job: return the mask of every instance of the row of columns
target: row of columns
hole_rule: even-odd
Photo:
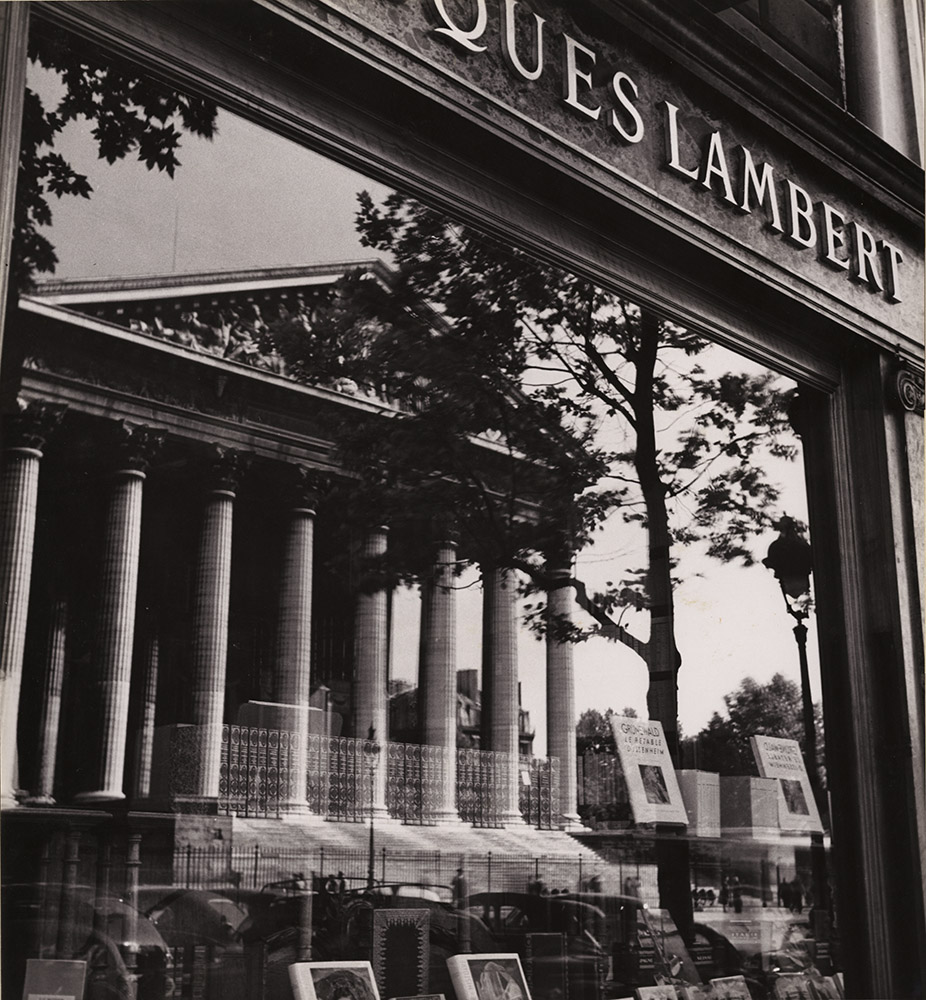
[[[124,799],[133,665],[137,697],[129,795],[142,800],[150,794],[159,663],[158,622],[146,619],[135,637],[145,469],[163,442],[163,431],[122,424],[118,463],[110,478],[101,555],[99,601],[93,647],[95,727],[101,742],[92,784],[76,797],[86,803]],[[245,456],[217,447],[204,492],[198,548],[195,557],[190,669],[191,715],[198,739],[191,789],[193,798],[218,796],[227,663],[233,522],[237,480]],[[0,504],[0,545],[3,646],[0,674],[0,794],[3,806],[15,806],[17,722],[32,563],[40,464],[45,438],[62,418],[62,408],[36,403],[24,408],[8,440]],[[422,582],[419,700],[423,743],[445,749],[449,770],[438,808],[438,820],[455,820],[457,704],[455,574],[457,541],[447,532],[436,541],[433,568]],[[308,735],[315,506],[310,473],[296,468],[283,552],[276,640],[275,701],[288,712],[286,728]],[[484,572],[483,679],[483,747],[507,756],[512,764],[503,789],[503,817],[518,823],[518,615],[516,578],[511,570],[488,568]],[[380,741],[388,737],[388,595],[374,569],[387,553],[388,529],[377,525],[364,533],[359,558],[374,571],[361,581],[354,619],[354,734]],[[575,818],[575,724],[571,646],[547,636],[549,753],[560,758],[563,814]],[[63,596],[54,602],[48,640],[44,696],[39,722],[37,779],[29,803],[52,804],[69,608]],[[384,754],[373,769],[372,810],[386,815]],[[296,755],[303,771],[293,775],[294,799],[286,804],[290,811],[306,811],[304,755]],[[572,591],[566,587],[550,591],[550,611],[568,617]]]

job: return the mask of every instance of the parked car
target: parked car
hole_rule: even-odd
[[[88,962],[86,1000],[113,1000],[127,996],[134,982],[137,1000],[165,1000],[175,994],[173,957],[169,947],[152,922],[135,908],[117,897],[98,897],[91,886],[31,883],[4,885],[0,895],[1,933],[4,945],[4,960],[2,968],[2,995],[12,997],[22,996],[27,958],[53,958],[82,959]]]
[[[481,917],[497,943],[497,951],[516,951],[522,958],[535,1000],[564,995],[591,1000],[599,997],[607,975],[608,960],[606,912],[595,905],[562,895],[551,896],[519,892],[493,892],[470,895],[466,901],[466,908],[471,914]]]
[[[715,945],[695,926],[694,941],[686,945],[668,911],[649,907],[637,896],[584,892],[567,894],[558,898],[572,899],[592,905],[604,914],[604,928],[600,938],[611,962],[607,988],[612,995],[623,995],[638,987],[654,985],[657,975],[677,977],[695,985],[720,973],[717,968],[726,969],[726,964],[719,966],[715,963]]]

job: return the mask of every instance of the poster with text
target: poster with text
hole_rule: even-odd
[[[750,738],[760,777],[778,779],[779,826],[783,831],[796,832],[822,832],[821,822],[801,750],[798,741],[761,735]]]
[[[665,823],[687,825],[688,819],[661,723],[657,721],[615,716],[612,721],[617,751],[628,788],[632,813],[635,823]]]

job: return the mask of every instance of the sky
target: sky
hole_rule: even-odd
[[[218,135],[212,142],[185,135],[179,154],[181,165],[172,179],[130,159],[110,165],[97,159],[85,127],[71,126],[55,147],[88,176],[94,189],[90,199],[52,199],[53,223],[48,234],[59,256],[58,278],[109,277],[319,263],[369,258],[373,253],[359,244],[353,224],[357,192],[365,189],[380,199],[389,189],[221,111]],[[797,649],[777,583],[765,567],[722,566],[691,550],[684,552],[679,569],[684,581],[676,592],[676,636],[683,663],[679,676],[679,720],[686,736],[699,731],[746,675],[764,683],[778,671],[799,682]],[[576,710],[633,707],[642,718],[646,713],[646,669],[639,658],[624,647],[598,638],[575,646]],[[592,547],[580,554],[576,571],[593,591],[645,562],[644,538],[613,516]],[[524,630],[519,647],[522,700],[536,731],[535,753],[546,752],[544,645]],[[415,681],[418,636],[418,593],[404,589],[395,595],[393,676]],[[458,669],[478,668],[481,639],[481,592],[474,577],[463,578],[459,595]],[[807,521],[801,461],[777,464],[776,477],[783,488],[783,511]],[[719,348],[710,362],[719,371],[757,368]],[[814,701],[820,697],[814,617],[809,618],[809,648]],[[630,613],[623,623],[641,639],[647,638],[647,616]],[[34,70],[30,84],[48,98],[55,94],[54,84]],[[761,560],[775,532],[756,538],[755,553]]]

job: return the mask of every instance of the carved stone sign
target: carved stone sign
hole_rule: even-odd
[[[923,257],[918,232],[862,194],[850,172],[839,170],[834,157],[822,164],[808,142],[802,143],[766,124],[600,14],[581,16],[568,4],[551,0],[423,0],[411,4],[386,0],[326,0],[323,33],[347,37],[368,60],[400,69],[412,84],[524,145],[548,154],[565,173],[578,175],[651,221],[670,227],[707,251],[782,290],[812,299],[836,317],[862,314],[917,341],[922,327]],[[300,21],[320,19],[309,0],[285,0]],[[849,319],[857,329],[866,329],[861,319]]]

